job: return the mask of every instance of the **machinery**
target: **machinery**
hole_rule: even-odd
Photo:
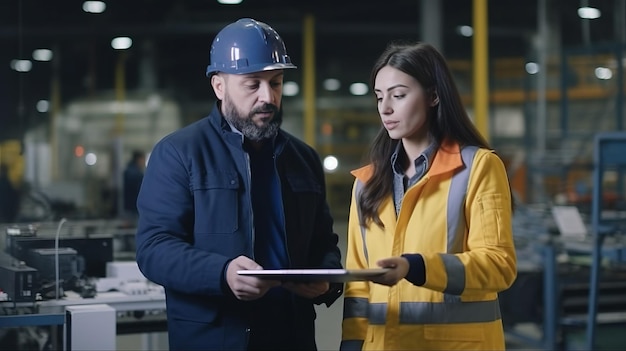
[[[609,173],[615,181],[611,189],[623,199],[626,168],[626,160],[622,154],[626,147],[626,133],[600,133],[596,136],[593,177],[594,181],[591,211],[580,215],[576,207],[573,211],[557,211],[551,206],[517,206],[512,225],[518,253],[518,278],[511,288],[500,295],[502,314],[506,329],[510,335],[517,336],[546,350],[581,348],[591,350],[614,347],[604,344],[609,339],[617,345],[626,343],[626,336],[622,333],[612,333],[610,338],[596,338],[596,334],[609,330],[622,330],[626,324],[626,207],[623,200],[607,202],[601,196],[608,183],[604,180]],[[541,332],[539,338],[518,333],[517,326],[528,323],[538,325]],[[554,213],[574,212],[575,216],[559,219]],[[583,228],[572,228],[577,222],[586,223]]]
[[[72,225],[66,226],[60,236],[61,225],[52,230],[53,223],[45,223],[10,225],[5,228],[4,246],[0,253],[0,338],[0,344],[16,350],[29,349],[62,349],[64,344],[66,349],[88,349],[83,345],[89,345],[103,349],[115,349],[115,335],[162,332],[166,330],[165,295],[162,287],[147,280],[140,272],[134,260],[116,261],[116,257],[121,254],[125,259],[126,240],[120,240],[134,232],[133,228],[113,229],[118,224],[111,221],[73,221]],[[107,341],[107,346],[103,343],[93,344],[95,339]],[[90,333],[84,332],[86,326]]]

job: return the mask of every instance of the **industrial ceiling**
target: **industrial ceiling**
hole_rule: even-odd
[[[316,66],[319,79],[336,74],[354,80],[367,80],[371,64],[390,40],[420,40],[423,3],[417,0],[389,0],[384,2],[355,0],[244,0],[240,5],[223,5],[214,0],[106,0],[106,10],[98,15],[83,12],[81,1],[2,0],[0,4],[0,93],[0,134],[13,130],[22,130],[46,118],[37,113],[34,106],[38,100],[50,98],[52,76],[56,71],[60,79],[60,97],[63,102],[115,88],[115,69],[120,53],[111,48],[111,39],[117,36],[130,36],[134,44],[126,53],[126,89],[131,90],[141,85],[141,63],[148,55],[152,58],[157,88],[168,90],[189,101],[206,99],[211,96],[208,81],[204,76],[211,42],[216,33],[226,24],[242,17],[250,17],[269,23],[282,35],[293,61],[299,65],[302,61],[303,17],[312,15],[315,22]],[[564,47],[616,40],[616,10],[625,0],[602,1],[540,0],[526,1],[493,0],[488,2],[489,57],[531,56],[537,25],[538,6],[547,6],[552,31],[558,33],[560,44]],[[458,26],[472,25],[472,0],[443,0],[439,2],[441,17],[441,49],[448,58],[472,59],[472,38],[459,35]],[[28,73],[12,71],[9,63],[16,59],[31,59],[32,51],[38,48],[49,48],[55,55],[51,62],[35,62]],[[577,8],[585,3],[599,9],[604,17],[586,23],[577,16]]]

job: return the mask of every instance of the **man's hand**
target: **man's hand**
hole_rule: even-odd
[[[377,261],[377,266],[384,268],[390,268],[390,270],[384,274],[373,278],[372,281],[376,283],[389,286],[393,286],[399,281],[405,278],[408,273],[409,269],[409,263],[407,259],[403,257],[392,257]]]
[[[255,300],[263,296],[272,287],[280,285],[280,281],[263,279],[249,276],[243,276],[236,273],[240,270],[263,269],[256,262],[245,256],[239,256],[230,262],[227,268],[226,275],[227,284],[237,299],[246,301]]]
[[[292,292],[300,296],[311,299],[315,298],[327,292],[330,286],[328,282],[323,282],[287,282],[283,283],[283,287]]]

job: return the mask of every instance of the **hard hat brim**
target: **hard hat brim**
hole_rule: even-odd
[[[237,69],[238,68],[226,67],[215,67],[212,65],[207,66],[206,76],[209,77],[213,74],[220,72],[228,74],[246,74],[258,72],[275,70],[284,69],[295,69],[298,67],[290,63],[275,63],[268,65],[255,65]]]

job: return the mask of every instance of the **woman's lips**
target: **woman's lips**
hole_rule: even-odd
[[[389,130],[393,129],[398,126],[399,122],[397,121],[393,121],[389,120],[391,121],[384,121],[383,123],[386,129]]]

